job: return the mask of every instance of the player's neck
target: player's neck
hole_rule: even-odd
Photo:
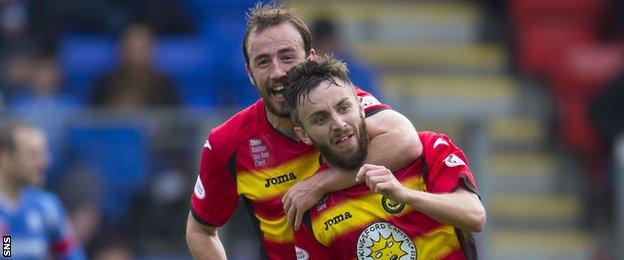
[[[266,110],[266,114],[268,122],[272,126],[277,130],[288,137],[294,140],[299,140],[294,131],[294,125],[290,118],[288,118],[280,117],[272,113],[268,110]]]

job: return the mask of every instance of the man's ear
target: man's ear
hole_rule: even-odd
[[[311,47],[310,52],[308,58],[310,60],[315,60],[317,56],[316,51],[312,48]]]
[[[312,141],[311,140],[307,134],[303,129],[304,128],[298,127],[300,126],[295,126],[294,130],[296,135],[298,136],[300,140],[309,145],[312,145]]]
[[[247,64],[246,62],[245,67],[247,74],[248,78],[250,81],[252,85],[257,86],[255,83],[255,81],[252,74],[250,69],[249,64]]]

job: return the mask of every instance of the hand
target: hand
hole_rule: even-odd
[[[318,203],[324,194],[320,190],[316,188],[316,173],[315,175],[299,182],[290,188],[282,198],[283,207],[286,214],[288,223],[294,230],[298,230],[302,221],[303,216],[306,211]]]
[[[411,190],[402,185],[396,178],[390,170],[383,166],[379,166],[370,164],[364,164],[359,170],[356,176],[356,181],[365,180],[367,186],[375,193],[380,193],[385,197],[395,202],[406,203],[410,195]]]

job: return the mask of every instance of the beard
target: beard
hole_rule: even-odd
[[[283,81],[283,79],[281,80],[277,80],[276,82],[272,83],[265,83],[266,87],[262,88],[265,90],[261,90],[261,89],[256,83],[256,89],[262,98],[264,102],[265,108],[270,112],[278,117],[283,118],[290,118],[290,113],[288,109],[286,107],[284,102],[282,102],[281,108],[273,103],[274,99],[273,100],[272,95],[268,89],[271,84],[279,84],[277,83]]]
[[[345,170],[353,170],[358,168],[362,166],[366,157],[369,139],[364,121],[362,118],[362,123],[358,129],[357,138],[357,146],[352,153],[339,152],[332,149],[330,145],[325,144],[321,144],[312,139],[312,141],[319,150],[324,158],[331,166],[339,168]]]
[[[283,107],[282,105],[282,109],[278,108],[277,106],[270,102],[270,97],[268,96],[263,95],[263,97],[266,109],[272,113],[273,114],[281,118],[290,118],[290,114],[289,110],[285,109],[284,105]]]

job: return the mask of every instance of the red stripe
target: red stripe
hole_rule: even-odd
[[[414,211],[410,213],[400,217],[388,219],[388,222],[400,228],[406,232],[410,237],[421,236],[430,233],[430,232],[443,226],[443,224],[422,213],[417,211]]]
[[[259,217],[266,219],[275,219],[281,217],[285,215],[283,208],[283,205],[281,201],[281,197],[279,197],[274,199],[266,201],[251,201],[252,208],[255,214]]]
[[[263,241],[264,246],[264,250],[269,259],[277,259],[275,260],[284,259],[296,259],[295,247],[293,243],[283,244],[267,240]]]

